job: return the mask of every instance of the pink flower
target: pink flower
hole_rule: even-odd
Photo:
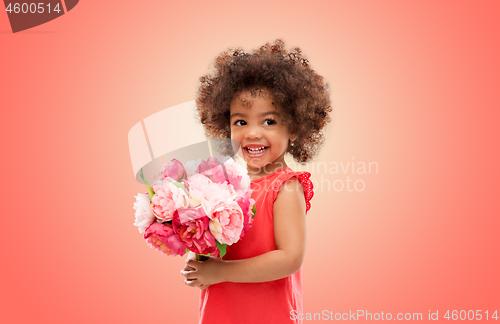
[[[154,176],[153,180],[153,184],[157,181],[164,181],[166,177],[164,175],[162,170],[161,172]]]
[[[211,178],[211,180],[215,182],[220,182],[216,180],[216,179],[220,180],[221,174],[222,172],[222,182],[226,181],[225,180],[222,169],[221,169],[220,165],[221,163],[216,159],[212,157],[211,157],[206,160],[202,160],[199,165],[197,171],[197,173],[202,174],[206,176]]]
[[[230,245],[238,241],[244,226],[244,216],[242,210],[238,204],[238,203],[233,200],[236,197],[230,197],[224,199],[222,195],[218,195],[211,198],[211,199],[202,201],[202,206],[205,212],[210,219],[209,226],[211,232],[219,243]]]
[[[200,174],[193,176],[189,178],[189,191],[190,201],[191,207],[196,207],[200,205],[203,201],[207,201],[211,199],[225,199],[232,198],[236,197],[236,192],[232,186],[226,182],[222,183],[215,183],[205,176]]]
[[[193,175],[198,174],[198,169],[203,160],[201,159],[197,159],[199,160],[193,160],[186,162],[185,167],[184,165],[187,175],[188,178],[192,176]]]
[[[211,183],[207,186],[205,188],[204,186],[202,191],[204,195],[205,200],[222,199],[229,199],[229,198],[233,199],[235,198],[237,194],[232,185],[227,183]]]
[[[219,160],[211,157],[205,161],[201,161],[201,162],[198,168],[198,173],[202,174],[210,178],[214,182],[218,183],[222,183],[226,182],[231,183],[229,178],[229,174],[226,173],[225,167]],[[239,179],[233,177],[233,182],[239,182]]]
[[[152,224],[146,229],[144,237],[149,246],[155,248],[156,251],[159,251],[170,256],[176,256],[178,255],[183,256],[186,252],[186,245],[179,238],[174,232],[171,224],[165,223],[163,224],[156,222]]]
[[[138,227],[140,233],[143,233],[154,221],[155,223],[156,218],[152,211],[150,203],[150,199],[148,193],[138,193],[136,197],[136,202],[134,202],[135,216],[135,221],[134,225]]]
[[[189,176],[188,185],[185,187],[188,188],[189,196],[189,201],[190,207],[194,208],[200,206],[201,202],[205,197],[204,192],[210,191],[210,186],[213,182],[205,176],[200,174],[197,174],[190,177]]]
[[[222,183],[226,182],[233,185],[234,188],[245,189],[249,188],[250,182],[248,175],[248,171],[236,162],[230,157],[225,157],[223,156],[218,159],[210,158],[205,161],[201,161],[198,168],[199,173],[211,178],[212,181],[218,183]]]
[[[209,219],[202,208],[187,208],[189,209],[180,208],[174,214],[172,222],[174,231],[190,250],[198,254],[206,254],[210,253],[213,254],[218,251],[214,237],[209,230]]]
[[[241,190],[237,190],[238,194],[238,195],[235,200],[238,204],[240,207],[242,211],[244,216],[243,227],[240,238],[245,236],[245,235],[248,231],[253,220],[252,215],[253,217],[253,214],[252,209],[255,203],[255,200],[249,197],[249,196],[245,191]]]
[[[229,183],[232,184],[235,189],[239,189],[246,190],[250,187],[250,179],[248,175],[248,171],[230,157],[219,158],[224,165],[226,173],[227,174]]]
[[[169,177],[173,179],[175,181],[179,181],[184,178],[184,179],[187,178],[186,170],[184,168],[183,164],[179,161],[177,159],[173,159],[168,163],[163,163],[163,168],[162,172],[165,177]]]
[[[163,221],[168,221],[172,220],[173,215],[176,209],[188,207],[188,197],[185,191],[177,186],[171,181],[162,181],[156,180],[152,187],[155,193],[152,199],[152,208],[157,218],[161,219]]]

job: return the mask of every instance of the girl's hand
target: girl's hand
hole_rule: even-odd
[[[191,287],[197,287],[201,289],[206,289],[211,285],[223,282],[223,279],[221,275],[222,271],[221,270],[224,261],[216,257],[210,256],[209,255],[209,259],[205,261],[197,261],[190,258],[186,259],[186,264],[185,268],[180,272],[186,279],[184,280],[185,284]]]
[[[185,261],[186,265],[183,270],[194,270],[186,264],[189,262],[187,261],[192,260],[196,260],[196,254],[194,252],[190,251],[188,253]],[[182,271],[181,272],[182,274]]]
[[[181,274],[182,274],[186,271],[190,271],[195,270],[195,269],[187,265],[188,261],[191,260],[195,260],[196,256],[192,251],[189,251],[188,255],[185,261],[186,263],[186,264],[182,271],[181,269]],[[184,279],[184,283],[187,284],[188,284],[189,280],[188,282],[187,279]]]

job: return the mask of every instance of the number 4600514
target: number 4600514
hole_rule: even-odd
[[[446,314],[443,317],[449,320],[456,320],[460,319],[461,320],[482,320],[484,314],[484,319],[489,320],[490,318],[493,319],[498,320],[497,310],[496,310],[490,315],[488,310],[483,311],[481,310],[475,310],[477,311],[471,310],[467,311],[463,310],[457,311],[458,310],[453,310],[450,316],[450,310],[447,310]]]
[[[37,3],[14,3],[16,4],[9,3],[9,4],[6,9],[7,12],[12,13],[12,12],[17,13],[44,13],[45,9],[49,14],[52,11],[59,13],[61,10],[58,3],[52,8],[51,9],[51,4]]]

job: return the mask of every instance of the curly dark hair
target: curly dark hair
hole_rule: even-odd
[[[268,43],[251,53],[245,53],[241,48],[229,49],[215,58],[215,73],[200,77],[201,84],[196,97],[197,116],[203,125],[207,137],[226,139],[226,144],[219,145],[218,151],[224,155],[234,155],[229,141],[230,135],[230,105],[234,97],[244,91],[250,91],[254,94],[255,90],[264,89],[269,91],[275,103],[282,107],[285,113],[284,121],[290,133],[298,135],[293,146],[288,145],[287,152],[291,154],[296,162],[303,164],[313,159],[324,142],[324,135],[322,130],[331,120],[329,114],[332,110],[329,91],[329,84],[319,75],[309,67],[308,60],[303,58],[300,48],[296,47],[290,51],[285,50],[283,40],[278,39],[272,44]]]

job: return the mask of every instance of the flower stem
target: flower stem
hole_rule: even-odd
[[[196,260],[199,261],[204,261],[208,260],[208,257],[204,255],[198,254],[196,254],[195,257]]]

